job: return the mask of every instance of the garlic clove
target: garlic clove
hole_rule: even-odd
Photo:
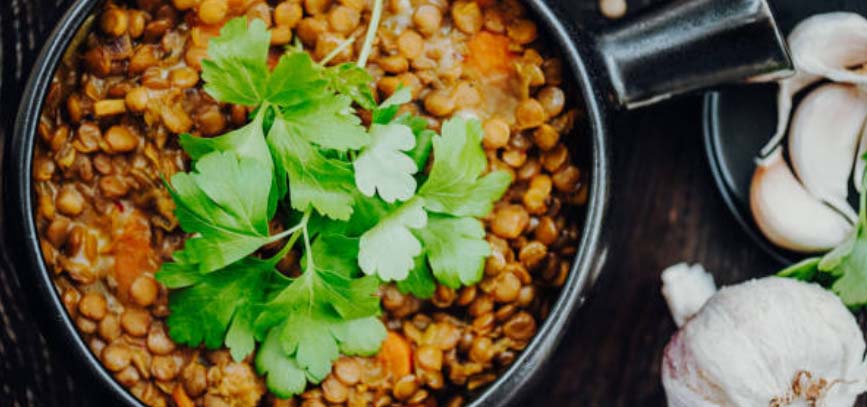
[[[858,14],[849,12],[833,12],[813,16],[802,21],[787,38],[794,65],[798,71],[826,78],[836,82],[857,83],[867,83],[867,77],[862,73],[849,70],[855,66],[867,62],[867,19]]]
[[[820,201],[808,192],[794,176],[782,156],[782,150],[778,148],[759,162],[752,179],[750,191],[750,205],[755,221],[765,236],[778,247],[801,252],[820,252],[829,250],[836,246],[848,236],[853,227],[843,216]]]
[[[859,138],[867,113],[867,96],[853,85],[837,84],[826,84],[812,91],[801,103],[793,117],[789,134],[789,157],[796,174],[807,191],[817,198],[828,203],[852,220],[858,217],[847,201],[849,176],[852,170]]]
[[[796,74],[780,82],[780,88],[778,94],[778,120],[776,132],[761,152],[762,156],[767,156],[775,146],[779,144],[786,132],[792,106],[792,98],[800,91],[824,78],[839,82],[859,84],[867,84],[867,75],[847,69],[867,62],[867,20],[858,14],[846,12],[833,12],[813,16],[804,20],[798,24],[788,37],[788,42]]]
[[[857,395],[867,390],[867,365],[864,360],[865,342],[855,318],[835,295],[815,284],[776,277],[767,277],[720,289],[671,339],[665,349],[662,364],[662,381],[670,407],[777,406],[811,406],[832,407],[853,405]]]
[[[663,271],[661,277],[663,285],[661,292],[678,327],[682,326],[687,320],[697,313],[705,303],[716,291],[716,286],[712,275],[706,272],[702,265],[698,264],[690,266],[684,262],[672,266]]]

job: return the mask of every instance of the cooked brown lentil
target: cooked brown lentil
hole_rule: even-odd
[[[229,18],[242,15],[266,21],[276,50],[297,37],[316,58],[322,58],[347,38],[362,34],[369,21],[370,2],[363,0],[140,0],[127,2],[116,0],[103,7],[96,27],[59,69],[46,100],[33,165],[37,205],[35,210],[45,261],[52,270],[64,304],[93,351],[121,384],[149,406],[174,406],[177,385],[198,407],[236,406],[460,406],[473,397],[470,392],[491,382],[528,345],[567,275],[580,230],[574,215],[588,198],[587,176],[564,142],[581,117],[563,89],[563,63],[557,58],[540,55],[537,27],[517,0],[389,0],[368,69],[375,78],[379,98],[386,98],[400,86],[411,88],[414,102],[402,109],[424,116],[436,131],[441,121],[455,114],[476,116],[483,121],[484,145],[491,167],[514,173],[515,182],[485,221],[492,250],[481,283],[456,290],[440,285],[428,302],[403,294],[391,284],[381,290],[386,326],[410,345],[410,370],[394,378],[379,357],[339,357],[328,379],[292,400],[281,400],[267,393],[262,378],[256,376],[250,359],[235,363],[225,350],[213,351],[176,346],[166,328],[167,292],[152,275],[185,241],[173,213],[174,206],[159,178],[187,169],[188,163],[177,142],[179,132],[211,137],[247,122],[249,107],[219,104],[201,89],[200,73],[208,42]],[[298,254],[293,252],[277,267],[281,270],[297,269]],[[336,63],[357,58],[358,48],[349,47],[331,62]]]

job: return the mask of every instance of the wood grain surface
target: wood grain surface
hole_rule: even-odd
[[[533,398],[526,403],[533,406],[665,406],[659,375],[663,347],[675,329],[660,293],[659,271],[677,261],[702,262],[721,284],[732,283],[774,272],[778,265],[752,245],[722,203],[712,179],[701,141],[701,97],[696,95],[618,117],[613,139],[613,192],[607,226],[611,232],[610,257],[586,305],[580,310]],[[0,406],[33,406],[62,407],[107,405],[96,386],[63,356],[63,350],[50,348],[28,308],[29,293],[19,287],[11,270],[0,269]],[[9,134],[21,90],[35,55],[70,0],[4,0],[0,2],[0,30],[2,34],[0,118],[4,134]],[[562,0],[579,2],[579,19],[594,27],[606,24],[599,16],[595,0]],[[654,0],[630,1],[632,12]]]

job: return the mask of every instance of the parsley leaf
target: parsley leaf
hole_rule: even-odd
[[[286,129],[298,137],[327,149],[333,149],[338,151],[355,150],[359,149],[368,143],[368,136],[358,116],[354,114],[351,105],[352,101],[349,97],[341,95],[333,95],[321,98],[309,100],[289,108],[282,109],[279,117],[284,121]]]
[[[320,299],[331,304],[341,317],[349,319],[370,316],[379,314],[379,299],[375,294],[380,283],[376,278],[371,276],[358,278],[360,272],[357,261],[359,246],[359,239],[338,235],[325,234],[320,236],[312,243],[311,252],[314,258],[318,259],[315,266],[320,283],[317,295]],[[302,258],[302,265],[308,259]]]
[[[492,210],[492,204],[501,197],[512,181],[510,174],[499,171],[490,173],[480,179],[478,178],[487,166],[487,160],[481,146],[482,134],[481,124],[476,120],[467,120],[460,118],[453,118],[442,125],[442,136],[433,138],[433,147],[435,158],[429,177],[419,190],[419,196],[424,197],[426,208],[432,211],[459,216],[484,217]]]
[[[379,105],[372,113],[372,122],[378,124],[388,124],[394,120],[399,110],[400,106],[410,102],[412,99],[411,90],[406,87],[402,87],[397,90],[388,98]]]
[[[303,392],[307,384],[307,377],[302,369],[295,360],[284,352],[282,345],[282,332],[283,324],[267,333],[255,359],[256,368],[259,373],[265,375],[267,388],[280,398],[288,398]]]
[[[864,233],[863,227],[860,227],[858,233],[858,239],[853,248],[846,258],[837,269],[824,271],[841,275],[831,286],[831,289],[840,296],[844,303],[852,307],[862,307],[867,304],[867,237]]]
[[[432,273],[439,282],[454,288],[475,283],[481,279],[485,257],[490,254],[490,246],[484,239],[484,228],[473,216],[486,216],[492,208],[493,202],[501,197],[512,181],[508,172],[494,172],[479,178],[487,166],[487,159],[481,147],[481,125],[475,120],[453,119],[443,124],[443,136],[433,136],[434,160],[430,175],[420,189],[418,196],[396,209],[385,207],[372,212],[368,218],[380,216],[379,223],[361,236],[359,262],[364,273],[377,275],[384,281],[411,279],[403,288],[424,295],[431,289],[427,273]],[[422,240],[430,269],[418,267],[413,259],[423,251],[418,239]],[[393,120],[393,114],[381,106],[379,110],[381,120]],[[425,126],[410,117],[409,122],[420,128]],[[429,224],[426,210],[442,215],[431,215]]]
[[[427,257],[423,254],[414,258],[414,268],[409,273],[407,278],[396,283],[397,288],[404,294],[409,293],[420,299],[428,299],[432,297],[436,289],[436,281],[433,276],[427,262]]]
[[[365,69],[351,63],[345,63],[325,69],[324,75],[328,80],[331,85],[338,93],[351,97],[353,101],[364,109],[372,109],[377,106],[371,88],[371,84],[374,80]]]
[[[309,254],[302,260],[306,265],[304,273],[294,280],[268,303],[255,322],[257,332],[271,331],[266,336],[279,335],[280,351],[272,349],[268,357],[260,355],[257,361],[260,371],[271,375],[277,369],[297,366],[307,378],[316,383],[324,379],[331,370],[331,363],[341,354],[368,354],[376,352],[385,334],[385,328],[375,316],[379,313],[379,303],[376,294],[378,283],[375,277],[352,279],[351,274],[355,272],[355,265],[350,262],[336,260],[323,264],[316,264],[314,257],[318,254],[337,253],[352,254],[354,240],[339,236],[319,237],[312,248],[309,244],[305,232],[305,241]],[[294,384],[291,378],[277,376],[275,379]],[[289,392],[296,393],[301,391],[293,387]]]
[[[415,145],[415,138],[410,127],[398,124],[391,124],[387,125],[373,124],[370,131],[372,140],[353,163],[355,172],[355,181],[359,190],[367,196],[373,196],[378,191],[379,195],[384,201],[391,203],[397,200],[407,201],[415,194],[417,184],[413,176],[418,170],[414,160],[401,152],[411,150]]]
[[[179,142],[184,150],[193,160],[197,160],[214,151],[223,152],[232,152],[239,158],[247,158],[256,160],[265,165],[268,169],[263,175],[262,182],[266,182],[267,177],[273,185],[268,204],[268,217],[272,218],[276,210],[277,203],[285,194],[287,189],[285,179],[273,177],[274,165],[265,138],[263,129],[264,119],[269,109],[261,109],[249,124],[218,137],[209,138],[197,137],[185,133],[180,136]]]
[[[234,152],[238,158],[260,159],[268,156],[269,152],[264,136],[263,128],[264,108],[255,117],[249,124],[218,137],[209,138],[197,137],[187,134],[181,134],[179,141],[180,145],[193,160],[197,160],[212,152]],[[266,165],[271,165],[270,160],[263,160]]]
[[[409,114],[404,114],[392,122],[405,125],[411,128],[416,138],[416,146],[406,154],[416,163],[417,168],[424,168],[429,160],[432,147],[433,138],[437,136],[436,132],[427,128],[428,124],[427,120],[420,117]],[[423,174],[419,174],[418,177]]]
[[[358,262],[364,272],[369,275],[376,275],[384,281],[401,280],[406,279],[410,270],[414,268],[414,258],[423,252],[420,242],[409,230],[423,228],[427,223],[427,214],[424,209],[424,201],[420,199],[414,199],[406,202],[395,210],[387,215],[375,226],[363,234],[360,240]]]
[[[276,395],[287,398],[304,392],[307,379],[314,383],[320,383],[331,371],[331,365],[340,354],[351,355],[369,356],[377,352],[386,335],[386,329],[380,320],[374,317],[346,320],[337,318],[320,308],[311,308],[297,312],[293,312],[281,323],[268,331],[263,344],[256,357],[255,363],[258,371],[266,376],[266,384]]]
[[[332,325],[331,331],[334,336],[340,343],[340,349],[342,353],[348,355],[369,356],[377,353],[386,335],[386,329],[382,322],[376,317],[361,318],[348,320],[341,323]]]
[[[289,122],[278,114],[267,137],[268,144],[277,163],[277,177],[288,177],[292,208],[303,212],[312,206],[320,213],[333,219],[347,220],[353,212],[354,177],[351,165],[345,161],[328,158],[324,155],[304,137],[291,130]]]
[[[305,51],[294,51],[282,55],[268,79],[266,100],[273,104],[286,107],[296,105],[326,93],[328,82],[322,75],[321,69]]]
[[[472,218],[458,218],[440,215],[430,215],[426,227],[415,232],[424,244],[428,260],[433,274],[439,282],[452,288],[458,288],[463,285],[470,285],[479,282],[483,275],[485,260],[491,253],[490,245],[485,239],[485,229],[479,220]],[[414,276],[418,279],[423,277]]]
[[[269,236],[270,204],[271,185],[268,168],[258,160],[237,157],[231,153],[216,152],[205,155],[196,163],[194,173],[179,173],[173,176],[169,190],[177,207],[175,213],[184,232],[201,234],[186,241],[184,250],[178,255],[190,263],[198,264],[202,272],[214,271],[235,262],[252,253],[265,244],[280,239],[283,235]]]
[[[812,281],[818,270],[821,259],[819,258],[809,258],[792,265],[783,270],[778,273],[778,276],[783,277],[791,278],[803,281]]]
[[[168,318],[169,334],[177,342],[195,347],[202,343],[210,349],[215,349],[225,344],[229,347],[234,358],[240,360],[253,351],[255,344],[252,328],[254,317],[254,307],[264,302],[265,287],[274,270],[274,262],[248,257],[221,270],[202,275],[195,270],[186,269],[196,281],[195,285],[170,292],[169,305],[171,312]],[[166,279],[164,273],[157,273],[157,279],[172,288],[171,279]]]
[[[417,168],[424,168],[429,158],[432,146],[432,141],[436,133],[427,128],[428,122],[423,118],[410,114],[404,114],[398,117],[397,114],[401,105],[408,103],[412,100],[411,92],[409,88],[401,87],[393,95],[381,103],[372,113],[372,120],[373,124],[400,124],[409,127],[416,138],[415,145],[407,154],[415,163]]]
[[[202,77],[205,81],[204,90],[220,102],[251,106],[257,105],[264,101],[268,92],[267,87],[269,74],[267,60],[270,44],[270,36],[263,21],[255,19],[248,26],[246,18],[236,18],[227,22],[220,32],[219,36],[209,41],[208,58],[202,61]]]

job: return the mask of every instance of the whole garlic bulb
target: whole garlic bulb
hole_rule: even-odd
[[[851,313],[834,294],[817,285],[776,277],[768,277],[721,289],[673,336],[666,347],[662,365],[662,379],[670,407],[745,407],[820,406],[827,407],[852,406],[858,394],[867,391],[867,364],[864,360],[865,344],[863,335]],[[669,287],[668,293],[684,292]],[[668,298],[670,303],[679,299]]]

